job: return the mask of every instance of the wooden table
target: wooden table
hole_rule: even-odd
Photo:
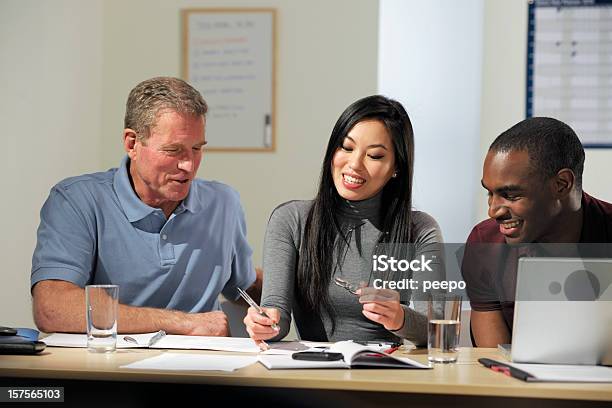
[[[233,372],[138,370],[119,368],[124,365],[165,352],[211,354],[227,354],[220,352],[176,350],[169,351],[141,349],[120,350],[111,354],[93,354],[84,349],[48,347],[40,356],[0,356],[0,369],[1,385],[64,386],[67,400],[75,401],[102,387],[113,387],[121,400],[135,401],[133,397],[154,398],[156,393],[172,393],[178,390],[212,398],[215,393],[221,393],[227,398],[242,401],[279,401],[286,405],[300,405],[305,406],[324,405],[381,406],[385,400],[392,405],[416,401],[418,406],[482,406],[495,407],[523,405],[552,406],[612,406],[612,384],[558,383],[527,383],[484,368],[476,360],[482,357],[501,359],[497,349],[482,349],[462,348],[456,364],[436,364],[433,370],[371,369],[297,370],[269,370],[257,363]],[[426,362],[426,350],[396,351],[401,356],[408,356],[418,361]]]

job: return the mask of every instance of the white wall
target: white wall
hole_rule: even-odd
[[[482,165],[489,146],[496,137],[505,130],[525,118],[525,100],[527,23],[527,2],[517,1],[491,0],[485,2],[483,45],[482,98],[482,110],[480,128],[481,139],[477,179],[479,187],[476,193],[475,199],[478,210],[478,220],[487,219],[487,197],[486,192],[480,185],[480,180],[482,176]]]
[[[101,69],[101,54],[102,34],[100,1],[61,0],[49,1],[21,0],[3,0],[0,4],[0,93],[0,118],[3,152],[0,164],[2,198],[0,205],[2,216],[2,238],[0,247],[2,262],[0,293],[0,325],[32,326],[29,285],[32,250],[34,249],[39,210],[52,185],[67,176],[99,169]]]
[[[380,21],[378,86],[379,92],[402,102],[411,118],[415,134],[415,180],[413,190],[415,207],[432,215],[440,224],[446,242],[464,242],[475,220],[475,192],[478,185],[478,151],[480,144],[480,99],[482,52],[483,0],[464,0],[460,2],[449,0],[380,0]]]

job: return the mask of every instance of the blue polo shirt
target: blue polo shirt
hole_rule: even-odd
[[[36,247],[33,256],[31,278],[32,288],[38,281],[53,279],[68,281],[82,287],[88,284],[118,284],[120,304],[173,309],[188,312],[205,312],[219,309],[218,296],[222,292],[228,299],[238,299],[237,287],[246,289],[255,281],[255,273],[251,259],[252,251],[246,240],[245,217],[236,191],[225,184],[197,179],[193,180],[188,195],[167,220],[162,210],[148,206],[139,199],[131,186],[128,175],[129,160],[126,155],[118,169],[70,178],[62,181],[52,188],[49,196],[41,210]]]

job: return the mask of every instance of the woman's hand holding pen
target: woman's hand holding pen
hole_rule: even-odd
[[[365,317],[373,321],[381,324],[388,330],[393,331],[401,329],[404,324],[404,310],[400,303],[400,297],[398,292],[390,289],[377,289],[370,287],[366,287],[358,290],[359,297],[359,301],[363,306],[362,312]]]
[[[263,307],[261,308],[267,315],[267,317],[259,313],[257,309],[253,307],[249,307],[247,314],[243,320],[249,335],[261,349],[267,349],[267,346],[264,341],[277,336],[279,332],[278,325],[276,329],[271,326],[275,323],[278,324],[280,320],[280,313],[278,309],[274,308],[267,308]]]

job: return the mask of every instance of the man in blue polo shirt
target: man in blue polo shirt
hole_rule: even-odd
[[[35,323],[44,332],[85,332],[84,286],[88,284],[119,284],[119,306],[118,328],[119,332],[150,332],[162,329],[169,333],[196,335],[229,335],[227,319],[219,307],[218,296],[222,292],[229,300],[236,300],[238,287],[258,293],[261,280],[257,278],[251,260],[252,251],[247,242],[244,216],[237,193],[225,184],[195,179],[205,143],[205,115],[208,107],[199,92],[180,79],[162,77],[145,80],[131,91],[127,101],[123,141],[127,154],[117,169],[65,179],[54,186],[41,211],[41,220],[32,264],[31,283]]]

